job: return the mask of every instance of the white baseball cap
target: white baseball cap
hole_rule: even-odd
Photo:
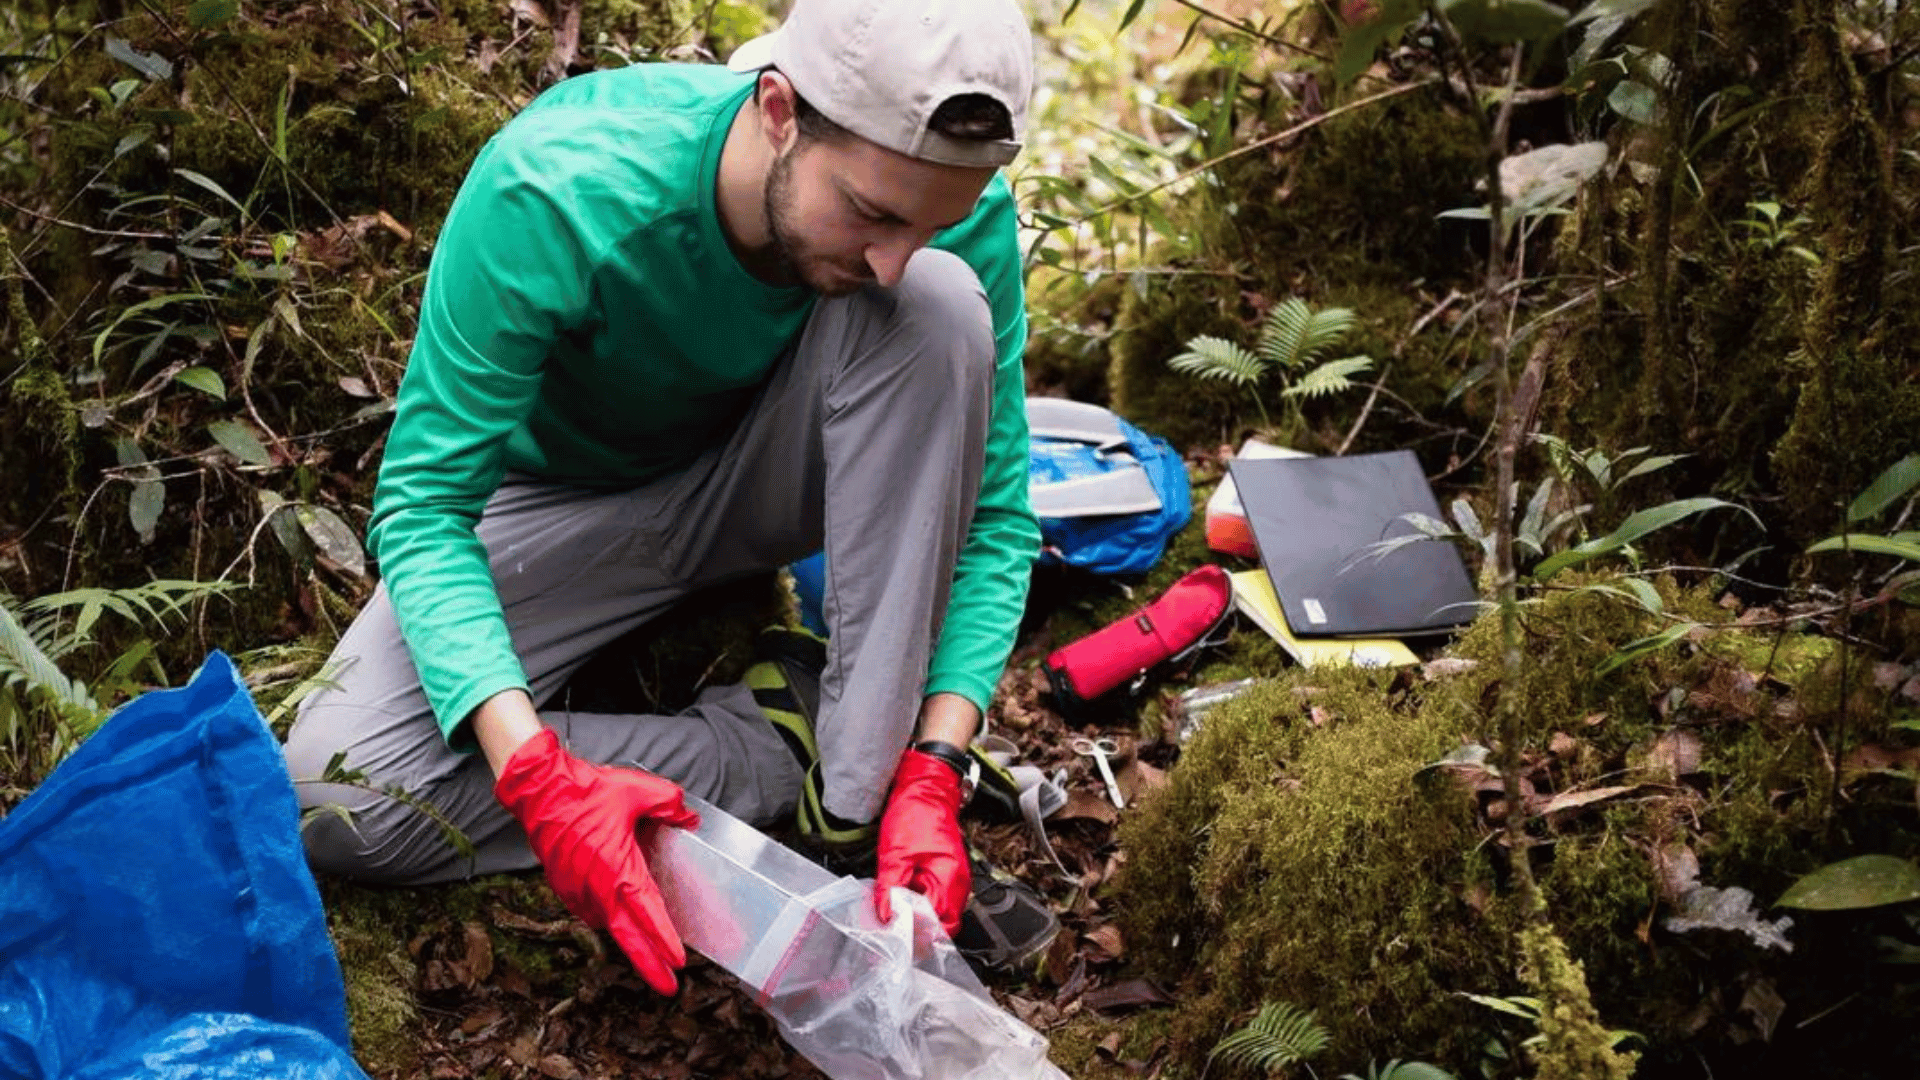
[[[742,72],[774,67],[786,76],[805,100],[833,122],[879,145],[916,158],[947,165],[997,167],[1010,163],[1021,149],[1033,79],[1033,45],[1027,19],[1016,0],[797,0],[779,29],[744,44],[730,57],[728,67]],[[1013,138],[1004,140],[955,139],[931,130],[927,123],[941,103],[961,94],[983,94],[1006,107],[1012,119]]]

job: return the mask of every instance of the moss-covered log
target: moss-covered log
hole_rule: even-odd
[[[1122,825],[1128,860],[1116,901],[1148,969],[1178,983],[1182,1005],[1171,1026],[1177,1058],[1196,1075],[1212,1045],[1267,1000],[1313,1009],[1334,1036],[1322,1074],[1394,1058],[1425,1058],[1472,1076],[1491,1038],[1512,1054],[1532,1031],[1463,996],[1527,994],[1513,961],[1528,960],[1535,985],[1565,963],[1582,964],[1601,1020],[1641,1034],[1648,1066],[1704,1053],[1717,1062],[1792,1061],[1798,1075],[1856,1075],[1859,1057],[1827,1057],[1826,1036],[1775,1031],[1764,1045],[1740,995],[1757,981],[1779,990],[1796,1016],[1813,1013],[1871,980],[1871,999],[1835,1037],[1916,1048],[1904,1014],[1920,992],[1893,969],[1872,970],[1866,921],[1812,919],[1791,930],[1792,954],[1763,948],[1734,931],[1673,932],[1664,924],[1690,888],[1744,886],[1765,906],[1799,874],[1856,851],[1920,852],[1920,826],[1908,783],[1853,772],[1836,788],[1829,749],[1842,724],[1872,743],[1895,737],[1889,722],[1902,713],[1887,690],[1867,691],[1832,642],[1771,629],[1739,630],[1705,597],[1666,589],[1668,609],[1717,628],[1596,677],[1611,653],[1655,628],[1648,615],[1590,591],[1557,594],[1524,615],[1528,665],[1518,684],[1499,678],[1497,625],[1483,619],[1450,654],[1471,669],[1424,677],[1363,670],[1293,672],[1209,714],[1163,793]],[[1519,934],[1531,924],[1510,881],[1501,834],[1501,781],[1459,751],[1491,740],[1489,702],[1509,693],[1523,702],[1526,773],[1539,885],[1565,953],[1536,936],[1523,949]]]

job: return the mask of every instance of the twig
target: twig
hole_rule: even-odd
[[[1401,85],[1335,108],[1272,135],[1267,136],[1206,161],[1168,180],[1120,198],[1093,210],[1070,224],[1075,227],[1085,224],[1096,218],[1202,174],[1228,161],[1304,133],[1338,116],[1433,84],[1431,79]]]
[[[1214,11],[1192,0],[1175,0],[1180,4],[1204,17],[1211,18],[1274,47],[1285,49],[1332,64],[1332,58],[1300,44],[1273,36],[1247,22]]]
[[[1373,383],[1368,397],[1354,423],[1336,451],[1336,456],[1345,456],[1362,429],[1379,397],[1391,367],[1391,360],[1382,369],[1379,376]]]
[[[20,205],[0,196],[0,204],[14,211],[52,225],[63,227],[89,235],[108,238],[151,240],[173,240],[173,236],[165,233],[106,230],[67,220]]]
[[[1465,294],[1450,289],[1447,296],[1436,305],[1417,319],[1402,340],[1402,345],[1417,336],[1456,302],[1465,298]]]

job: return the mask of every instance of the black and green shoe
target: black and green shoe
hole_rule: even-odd
[[[850,873],[860,877],[863,858],[866,877],[872,874],[872,853],[877,837],[877,824],[848,822],[828,813],[824,806],[818,747],[814,733],[819,707],[821,674],[826,666],[826,642],[805,630],[774,628],[763,631],[756,642],[756,660],[743,677],[760,708],[804,770],[805,778],[795,814],[800,847],[836,873]]]

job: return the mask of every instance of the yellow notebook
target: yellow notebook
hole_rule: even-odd
[[[1400,640],[1389,639],[1302,638],[1291,632],[1268,574],[1263,568],[1231,573],[1235,606],[1272,637],[1302,666],[1353,664],[1368,667],[1386,667],[1419,664],[1419,658]]]

